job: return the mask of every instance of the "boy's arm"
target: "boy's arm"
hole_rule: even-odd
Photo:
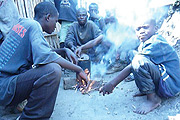
[[[83,45],[81,45],[81,50],[91,48],[98,44],[102,41],[104,36],[103,36],[102,32],[99,28],[94,22],[90,22],[90,28],[92,32],[92,34],[94,37],[94,39],[90,40],[90,41]]]
[[[62,56],[65,52],[66,53],[65,49],[63,48],[59,48],[61,49],[53,49],[53,51],[54,51],[58,54]]]
[[[73,43],[74,42],[68,42],[70,43],[66,44],[66,48],[67,47],[73,51],[73,53],[76,49],[76,48]]]
[[[103,37],[102,33],[101,35],[100,35],[96,38],[92,40],[91,40],[85,44],[83,45],[82,45],[76,49],[75,54],[78,56],[80,56],[82,50],[86,49],[91,48],[98,44],[102,41]]]
[[[62,56],[65,52],[66,54],[66,55],[71,62],[75,64],[77,64],[78,60],[77,57],[70,49],[66,48],[62,48],[58,49],[53,49],[53,51],[54,51],[60,55]]]
[[[68,61],[62,57],[59,57],[58,59],[54,61],[56,63],[60,65],[61,67],[72,70],[79,73],[79,72],[83,71],[82,68]]]
[[[131,64],[130,64],[122,70],[118,75],[119,76],[117,76],[103,87],[100,89],[100,94],[102,92],[104,97],[105,94],[109,94],[112,93],[113,89],[122,81],[131,73]]]
[[[93,47],[102,41],[103,37],[102,33],[101,35],[100,35],[96,38],[92,40],[91,40],[85,44],[81,46],[82,51],[84,49],[92,48]]]
[[[81,79],[85,80],[87,84],[87,88],[89,84],[89,81],[86,74],[85,73],[81,67],[74,64],[68,61],[62,57],[60,57],[56,60],[52,62],[54,62],[60,65],[61,67],[75,71]]]
[[[74,52],[75,51],[77,46],[76,37],[74,29],[74,25],[76,24],[71,24],[73,25],[69,26],[65,40],[64,44],[66,45],[64,46],[70,49]],[[75,47],[75,45],[76,45],[76,46]]]

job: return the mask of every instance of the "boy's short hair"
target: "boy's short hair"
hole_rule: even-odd
[[[91,5],[96,5],[98,10],[98,4],[96,3],[91,3],[89,6],[89,10]]]
[[[149,21],[151,24],[151,25],[156,26],[156,22],[157,23],[155,18],[151,17],[152,18],[146,17],[145,18],[141,18],[136,20],[134,28],[135,27],[136,29],[137,26],[144,23],[145,22]]]
[[[78,8],[76,13],[76,17],[79,13],[79,11],[85,11],[87,14],[87,10],[85,8],[81,7],[82,8]]]
[[[45,15],[49,14],[54,17],[55,16],[59,13],[58,12],[54,5],[50,2],[42,2],[38,4],[37,4],[34,9],[35,16],[34,17],[39,19],[40,18],[41,18]]]

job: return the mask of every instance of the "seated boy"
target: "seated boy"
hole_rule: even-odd
[[[79,8],[77,11],[77,18],[78,22],[74,22],[70,27],[67,34],[65,41],[65,47],[69,48],[79,57],[81,56],[81,52],[83,51],[90,56],[90,59],[96,59],[95,47],[102,41],[103,37],[102,32],[98,27],[96,24],[91,21],[87,21],[87,12],[85,8]]]
[[[156,23],[154,19],[149,19],[151,20],[146,20],[139,24],[137,28],[136,27],[136,32],[137,36],[141,43],[138,48],[138,54],[133,58],[132,62],[119,73],[118,76],[108,83],[103,87],[100,90],[100,94],[102,91],[103,95],[112,93],[113,89],[122,81],[132,72],[134,76],[136,85],[139,89],[140,93],[133,96],[140,96],[145,95],[147,96],[147,100],[138,108],[133,112],[140,114],[146,114],[159,106],[161,102],[161,98],[168,98],[176,95],[180,90],[180,69],[179,60],[177,54],[173,48],[173,47],[169,45],[165,39],[160,35],[156,34]]]

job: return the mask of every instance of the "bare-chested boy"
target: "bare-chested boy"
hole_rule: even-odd
[[[173,48],[173,47],[169,45],[165,39],[160,35],[156,34],[156,23],[154,19],[148,19],[150,20],[146,20],[142,23],[140,23],[136,29],[136,33],[138,38],[141,42],[140,46],[138,48],[138,53],[133,59],[131,63],[118,74],[118,76],[108,83],[103,87],[100,90],[100,94],[102,91],[103,95],[112,93],[113,89],[122,81],[132,72],[134,75],[136,84],[139,89],[140,93],[133,96],[140,96],[145,95],[147,96],[147,100],[133,111],[136,113],[141,114],[146,114],[159,106],[161,102],[161,98],[168,98],[176,95],[180,90],[180,69],[179,60],[177,54]]]

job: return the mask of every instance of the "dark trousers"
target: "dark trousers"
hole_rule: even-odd
[[[159,84],[160,76],[160,72],[157,65],[156,65],[148,59],[144,57],[142,57],[143,61],[144,61],[144,65],[140,66],[138,70],[135,71],[134,68],[133,71],[132,70],[135,80],[135,82],[141,93],[145,94],[149,94],[152,93],[157,92]],[[133,68],[133,66],[131,67]]]
[[[16,90],[14,98],[10,105],[15,105],[21,102],[26,99],[27,99],[28,102],[24,109],[20,118],[20,120],[28,120],[26,119],[33,120],[31,119],[40,120],[48,120],[50,117],[53,111],[56,99],[60,81],[61,75],[61,66],[55,63],[51,63],[46,65],[41,65],[40,67],[26,71],[26,72],[19,75],[17,81]]]

